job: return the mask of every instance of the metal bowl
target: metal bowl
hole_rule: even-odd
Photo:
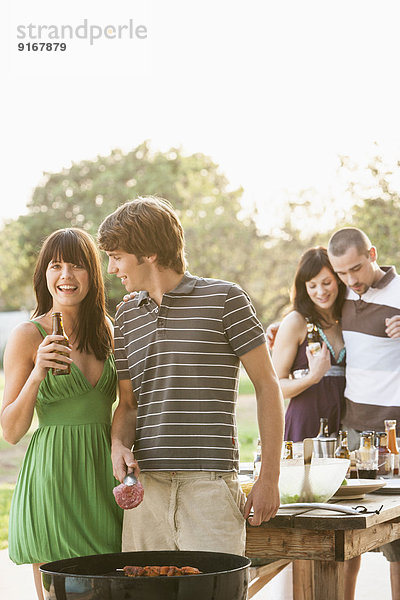
[[[247,596],[250,560],[242,556],[223,553],[187,551],[156,551],[152,552],[129,552],[79,557],[46,563],[40,567],[46,600],[245,600]],[[145,577],[131,578],[117,571],[127,565],[143,566],[154,565],[193,566],[199,569],[202,574],[174,577]]]

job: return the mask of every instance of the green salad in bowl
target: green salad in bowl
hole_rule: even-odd
[[[313,458],[311,464],[309,473],[310,489],[309,497],[301,501],[308,502],[323,503],[330,499],[341,485],[345,477],[350,461],[346,459],[330,458]],[[303,459],[297,459],[281,460],[281,470],[279,482],[280,496],[281,504],[299,503],[305,474]]]

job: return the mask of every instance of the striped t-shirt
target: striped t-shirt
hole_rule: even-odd
[[[239,357],[265,342],[264,332],[246,293],[235,284],[218,280],[199,278],[186,273],[177,287],[163,296],[160,307],[150,298],[147,292],[141,292],[133,299],[123,304],[117,311],[115,322],[115,355],[119,379],[131,379],[138,406],[134,452],[142,470],[161,471],[189,470],[226,471],[238,470],[238,445],[235,414],[239,368]]]
[[[380,267],[385,271],[385,275],[361,297],[349,289],[342,313],[342,325],[347,357],[345,398],[346,396],[346,411],[344,422],[346,426],[360,431],[368,429],[378,431],[384,430],[384,419],[396,419],[400,425],[400,339],[387,337],[385,319],[400,314],[400,276],[396,274],[394,267]]]

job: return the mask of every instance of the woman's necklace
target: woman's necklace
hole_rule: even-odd
[[[67,332],[66,334],[69,340],[72,345],[76,345],[75,344],[77,340],[77,336],[76,332],[77,324],[75,324],[70,334],[68,336]]]
[[[337,319],[332,322],[327,322],[327,326],[329,327],[333,327],[339,325],[339,319]]]

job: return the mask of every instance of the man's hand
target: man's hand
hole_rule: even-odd
[[[137,462],[134,458],[134,456],[130,449],[125,447],[121,445],[117,445],[112,447],[111,456],[113,465],[113,469],[114,477],[122,483],[125,476],[129,473],[133,471],[136,477],[139,477],[140,470]]]
[[[268,521],[275,516],[280,504],[280,498],[278,485],[274,486],[271,485],[270,481],[264,481],[260,478],[258,478],[248,496],[244,509],[244,518],[248,520],[249,524],[253,526],[258,526],[263,522]],[[252,507],[254,512],[254,517],[249,517],[249,516]]]
[[[268,326],[266,330],[266,336],[268,349],[272,352],[275,340],[275,338],[277,333],[280,325],[280,322],[276,322],[269,325]]]
[[[385,319],[386,328],[385,331],[388,336],[392,338],[400,338],[400,315],[396,315],[392,317]]]

